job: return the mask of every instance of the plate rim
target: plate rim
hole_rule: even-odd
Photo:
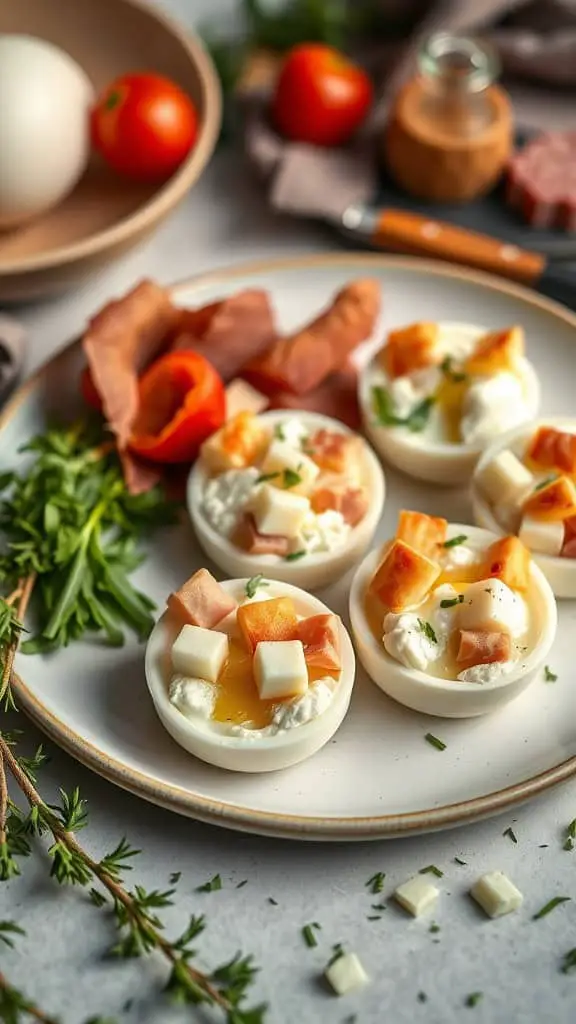
[[[334,816],[297,815],[253,809],[191,793],[182,787],[157,781],[105,753],[59,720],[28,687],[16,671],[13,675],[14,694],[21,707],[35,723],[69,754],[107,780],[150,802],[198,820],[239,830],[287,838],[331,840],[349,840],[389,838],[454,827],[500,813],[517,804],[541,794],[576,775],[576,755],[521,781],[471,799],[431,808],[394,814],[346,817]],[[177,282],[170,290],[176,296],[218,282],[225,283],[239,277],[312,267],[335,267],[352,263],[360,267],[399,270],[467,281],[486,289],[511,295],[528,305],[538,308],[576,329],[576,315],[565,307],[522,286],[485,273],[430,260],[351,251],[287,257],[276,260],[255,260],[201,273]],[[47,369],[58,359],[64,357],[79,340],[74,339],[45,361],[33,375],[17,389],[0,414],[0,433],[21,405],[40,384]]]

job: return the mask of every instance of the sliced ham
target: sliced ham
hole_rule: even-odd
[[[233,542],[243,550],[250,554],[258,555],[263,554],[272,554],[284,557],[289,553],[290,543],[289,538],[278,535],[266,535],[258,532],[255,521],[252,515],[247,513],[241,519],[233,535]]]
[[[271,392],[270,403],[272,409],[289,409],[316,412],[339,420],[351,429],[358,430],[361,426],[361,419],[357,396],[357,370],[350,364],[338,372],[328,377],[325,382],[305,395],[299,396],[287,391]]]
[[[458,664],[465,664],[470,667],[476,665],[508,661],[511,655],[511,639],[509,634],[500,632],[461,630],[458,652],[456,658]]]
[[[168,291],[151,281],[144,280],[122,298],[108,303],[90,322],[83,340],[83,346],[89,365],[93,382],[102,401],[103,411],[121,451],[126,447],[138,409],[138,376],[160,351],[176,321],[178,312],[172,304]]]
[[[332,374],[344,366],[352,351],[372,334],[380,308],[380,288],[376,280],[366,279],[352,282],[341,289],[330,307],[308,325],[291,335],[278,339],[268,351],[247,363],[242,374],[259,389],[270,395],[277,391],[287,391],[300,396],[310,393]]]
[[[311,496],[311,507],[317,514],[330,510],[339,512],[350,526],[356,526],[363,518],[369,508],[369,496],[365,488],[334,484],[330,486],[323,486],[314,491]]]
[[[226,381],[231,380],[246,363],[264,353],[273,343],[277,337],[274,315],[267,292],[249,288],[218,302],[196,309],[180,311],[171,348],[175,350],[184,349],[193,349],[207,358]]]
[[[150,490],[160,482],[162,476],[158,468],[148,464],[134,455],[128,450],[120,450],[119,455],[124,478],[129,493],[135,495],[145,493]]]
[[[303,643],[306,662],[309,667],[329,671],[338,671],[341,667],[338,617],[333,614],[318,614],[302,620],[298,623],[296,637]]]
[[[169,609],[180,622],[210,629],[214,628],[222,619],[237,607],[237,603],[206,569],[200,569],[177,591],[169,595],[167,603]]]

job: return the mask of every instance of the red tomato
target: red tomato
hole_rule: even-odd
[[[174,173],[186,157],[195,143],[198,132],[198,115],[193,102],[179,86],[160,75],[143,73],[125,75],[112,82],[99,98],[92,112],[92,137],[94,146],[116,171],[136,179],[146,181],[164,180]]]
[[[189,462],[194,459],[202,442],[224,423],[226,400],[222,379],[209,361],[196,352],[183,350],[167,354],[152,364],[139,381],[140,408],[129,445],[131,451],[150,460],[163,463]]]
[[[93,380],[90,368],[87,366],[82,372],[80,380],[80,390],[85,403],[97,411],[102,412],[102,400]]]
[[[272,118],[278,130],[289,139],[324,146],[336,146],[346,143],[365,118],[373,100],[373,86],[367,74],[337,50],[324,44],[299,44],[288,53],[280,72],[272,105]]]

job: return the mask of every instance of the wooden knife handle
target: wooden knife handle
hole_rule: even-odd
[[[391,209],[380,212],[371,240],[373,244],[386,249],[445,260],[487,271],[531,286],[538,280],[546,265],[545,257],[538,254],[478,233],[408,211]]]

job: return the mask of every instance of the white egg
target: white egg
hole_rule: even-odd
[[[26,35],[2,34],[0,41],[0,229],[13,228],[54,206],[72,190],[84,171],[88,160],[90,147],[89,110],[95,96],[90,80],[80,66],[66,53],[51,43]]]

